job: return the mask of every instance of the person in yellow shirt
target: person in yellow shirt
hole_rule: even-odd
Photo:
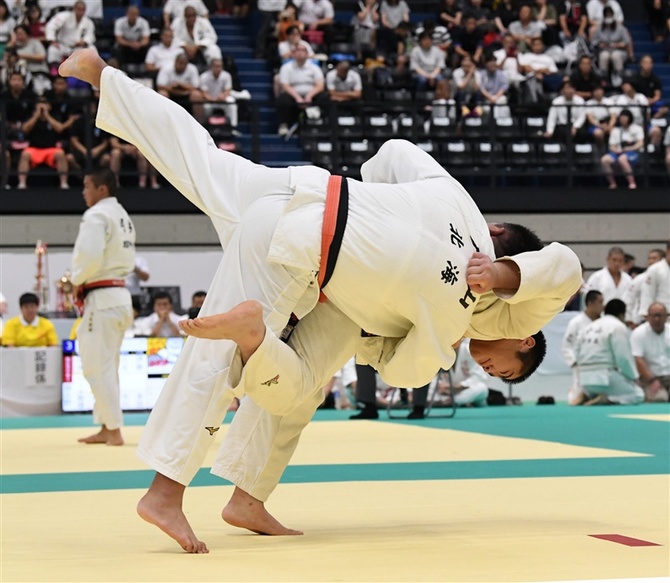
[[[21,315],[7,321],[2,334],[2,345],[8,347],[32,347],[57,346],[59,342],[55,328],[52,322],[46,318],[38,316],[39,298],[33,293],[24,293],[19,300]]]

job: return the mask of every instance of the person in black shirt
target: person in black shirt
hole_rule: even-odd
[[[88,115],[83,115],[78,118],[73,125],[70,132],[69,151],[67,155],[69,170],[80,170],[85,169],[87,173],[91,170],[110,166],[110,135],[97,127],[94,122],[97,111],[97,101],[91,101],[88,105]],[[90,167],[87,165],[90,159]]]
[[[656,42],[664,42],[670,30],[670,0],[645,0],[644,2],[649,18],[649,23]]]
[[[594,70],[591,57],[587,55],[582,55],[579,60],[577,67],[570,76],[570,81],[575,89],[577,95],[585,100],[589,100],[593,97],[593,93],[596,87],[604,85],[601,78]]]
[[[494,15],[494,20],[497,30],[502,34],[508,33],[509,24],[512,22],[518,20],[518,6],[516,0],[502,0],[496,9]]]
[[[7,146],[3,144],[5,169],[0,174],[2,175],[0,188],[9,188],[7,183],[11,164],[11,153],[16,150],[17,143],[24,141],[22,125],[31,116],[36,98],[32,91],[27,88],[24,76],[18,71],[13,71],[9,74],[8,85],[0,94],[1,107],[5,110],[0,109],[1,116],[7,128]]]
[[[559,14],[560,36],[564,43],[574,40],[575,35],[585,39],[588,26],[588,19],[586,11],[586,2],[582,2],[578,0],[566,0],[563,2],[559,2],[557,6]]]
[[[668,107],[664,102],[662,98],[662,83],[659,77],[653,71],[653,61],[650,55],[645,55],[640,59],[639,70],[631,81],[636,91],[646,96],[651,107],[652,118],[663,118],[668,112]]]
[[[460,62],[463,57],[470,56],[477,65],[481,58],[483,51],[483,33],[477,28],[477,24],[475,16],[471,15],[464,18],[464,25],[462,29],[458,31],[453,46],[455,53],[454,57]]]

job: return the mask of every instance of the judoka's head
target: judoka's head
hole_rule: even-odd
[[[585,299],[585,313],[593,320],[597,319],[601,316],[604,306],[604,299],[602,293],[596,290],[591,290],[587,292]]]
[[[622,300],[618,299],[612,299],[605,305],[604,314],[607,315],[613,316],[619,319],[623,322],[625,322],[626,304]]]
[[[608,271],[612,274],[616,274],[621,272],[623,268],[625,259],[625,254],[622,248],[616,246],[611,248],[608,252],[607,261],[607,267]]]
[[[667,308],[662,303],[656,302],[649,306],[647,315],[646,317],[647,321],[652,329],[656,334],[661,334],[664,332],[668,316]]]
[[[500,378],[507,384],[516,384],[526,380],[536,370],[543,360],[546,353],[546,341],[542,331],[523,339],[510,339],[488,340],[471,339],[469,347],[470,353],[473,358],[490,376]]]
[[[86,10],[86,6],[85,2],[81,1],[77,1],[73,6],[72,10],[75,15],[77,21],[79,21],[84,17]]]
[[[104,198],[116,195],[116,177],[110,169],[106,168],[102,168],[86,175],[83,182],[84,186],[83,190],[83,194],[87,207],[91,207]]]
[[[531,251],[536,251],[542,249],[543,245],[537,234],[530,229],[522,225],[511,223],[489,223],[489,231],[493,242],[495,254],[497,258],[516,255],[520,253]]]

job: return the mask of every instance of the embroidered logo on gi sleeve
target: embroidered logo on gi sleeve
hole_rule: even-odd
[[[261,385],[265,386],[269,386],[268,387],[274,384],[278,384],[279,380],[279,375],[276,375],[276,376],[266,381],[261,383]]]
[[[205,429],[209,432],[210,436],[213,436],[220,428],[221,427],[216,427],[210,426],[212,427],[205,427]]]

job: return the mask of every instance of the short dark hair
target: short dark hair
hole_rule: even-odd
[[[108,168],[100,168],[94,170],[87,174],[96,187],[102,186],[106,186],[108,190],[109,196],[116,196],[117,186],[117,182],[115,174]]]
[[[646,270],[645,268],[640,266],[634,265],[628,270],[628,274],[632,276],[636,276],[641,274],[645,272]]]
[[[605,306],[604,311],[605,315],[611,315],[616,317],[620,317],[625,315],[626,309],[626,304],[622,300],[618,299],[611,299]]]
[[[518,384],[528,379],[537,369],[543,361],[546,354],[547,345],[545,337],[542,331],[540,331],[530,337],[535,338],[535,345],[529,351],[525,352],[517,351],[516,356],[523,362],[523,371],[520,377],[512,379],[500,379],[505,383],[511,385]]]
[[[157,291],[153,296],[152,300],[152,304],[161,299],[168,299],[170,303],[170,304],[174,304],[172,298],[168,292],[164,291]]]
[[[21,295],[19,299],[19,303],[20,307],[22,307],[27,304],[35,304],[39,306],[40,302],[38,296],[32,292],[28,292]]]
[[[529,251],[537,251],[543,248],[542,242],[534,231],[522,225],[511,223],[501,223],[500,225],[504,227],[505,231],[502,235],[493,238],[494,249],[496,257],[510,256]]]
[[[585,305],[588,305],[592,303],[597,300],[599,296],[603,296],[601,292],[597,290],[591,290],[589,291],[588,291],[585,297]]]
[[[613,255],[621,255],[625,257],[625,253],[623,249],[621,247],[617,246],[612,246],[608,251],[607,258],[611,257]],[[632,118],[632,115],[629,110],[624,110],[621,113],[628,111]]]
[[[206,297],[207,293],[207,292],[203,290],[199,290],[199,291],[194,292],[192,296],[192,299],[194,299],[197,297]]]
[[[286,36],[288,36],[294,32],[300,32],[300,31],[299,27],[295,25],[292,25],[288,27],[285,32]]]

